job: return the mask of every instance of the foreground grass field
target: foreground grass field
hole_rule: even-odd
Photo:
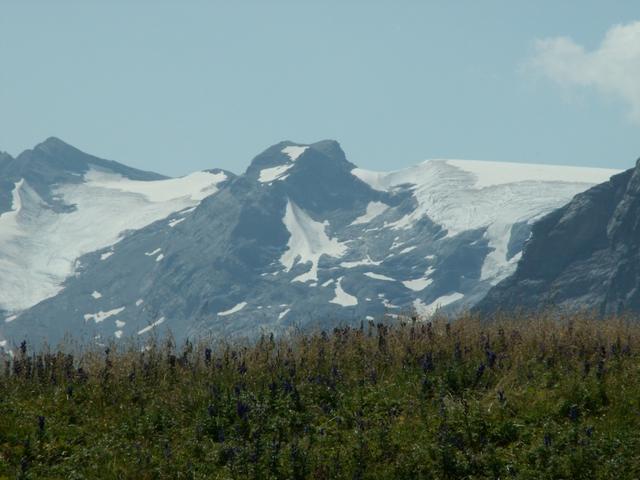
[[[144,352],[137,346],[101,349],[74,356],[61,353],[31,353],[24,344],[11,361],[7,356],[0,377],[0,478],[150,478],[311,478],[315,479],[546,478],[640,478],[640,324],[622,319],[597,320],[578,315],[555,320],[541,316],[507,319],[484,324],[469,316],[449,324],[444,320],[427,323],[412,321],[391,326],[373,324],[276,340],[266,336],[253,345],[183,345],[176,349],[170,342],[151,345]]]

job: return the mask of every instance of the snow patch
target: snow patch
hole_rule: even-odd
[[[173,228],[174,227],[182,222],[186,219],[184,216],[183,218],[175,219],[168,222],[169,227]]]
[[[4,319],[5,323],[9,323],[13,321],[18,318],[18,315],[12,315]]]
[[[372,272],[364,272],[364,275],[370,278],[379,280],[396,282],[396,280],[390,277]]]
[[[282,320],[290,311],[292,309],[288,308],[287,308],[278,315],[278,320]]]
[[[145,252],[145,255],[148,256],[154,256],[162,251],[161,247],[156,249],[150,252]]]
[[[96,323],[100,323],[106,319],[112,316],[118,315],[120,313],[125,310],[125,307],[122,307],[114,309],[104,312],[105,311],[100,311],[96,313],[92,314],[85,314],[84,317],[85,322],[93,319]]]
[[[259,176],[258,180],[263,183],[271,182],[280,179],[282,180],[285,179],[280,177],[294,165],[292,164],[286,164],[284,165],[280,165],[273,167],[262,169]]]
[[[120,339],[122,337],[123,333],[123,331],[121,330],[117,330],[114,332],[114,336],[118,339]]]
[[[146,327],[145,327],[137,332],[138,336],[148,332],[152,329],[161,324],[165,321],[165,317],[162,317],[157,320],[151,324]]]
[[[464,297],[463,293],[455,292],[454,293],[447,295],[442,296],[437,299],[431,303],[426,306],[420,299],[416,299],[413,303],[414,308],[419,315],[426,317],[430,317],[434,315],[439,309],[455,302],[463,298]]]
[[[102,253],[100,256],[100,260],[103,261],[107,259],[115,253],[112,251],[107,251],[109,252]]]
[[[341,262],[340,265],[343,268],[353,268],[359,266],[377,266],[383,263],[382,261],[373,261],[368,255],[367,258],[363,260],[348,262]]]
[[[116,327],[121,328],[125,326],[126,324],[126,322],[118,320],[115,321]]]
[[[337,282],[335,287],[334,298],[329,302],[344,306],[342,307],[354,306],[358,304],[358,298],[345,292],[342,287],[342,283],[343,277],[340,277]]]
[[[411,290],[418,292],[423,290],[427,287],[433,283],[433,280],[425,277],[426,278],[421,278],[417,279],[404,281],[402,282],[405,287]]]
[[[340,257],[346,252],[347,247],[336,239],[328,237],[325,231],[326,223],[321,223],[314,220],[305,212],[294,203],[288,200],[283,222],[290,235],[287,245],[287,249],[280,258],[280,263],[285,266],[285,271],[289,271],[298,263],[312,263],[309,271],[296,277],[291,281],[305,282],[311,280],[317,281],[318,262],[322,255],[327,255],[333,257]]]
[[[287,155],[288,155],[291,160],[292,161],[296,161],[300,155],[301,155],[310,147],[306,146],[287,146],[281,150],[281,152]]]
[[[164,257],[164,254],[161,253],[161,254],[157,256],[155,260],[156,262],[160,262]]]
[[[91,294],[92,297],[97,300],[98,299],[102,298],[102,294],[99,292],[94,290]]]
[[[409,246],[411,247],[407,247],[400,251],[399,254],[403,254],[408,253],[412,251],[418,247],[414,246]]]
[[[231,315],[243,309],[247,304],[247,302],[241,302],[236,305],[230,309],[222,312],[220,312],[216,315],[221,316],[226,316]]]
[[[142,299],[138,299],[135,303],[136,306],[138,307],[144,303],[144,300]]]

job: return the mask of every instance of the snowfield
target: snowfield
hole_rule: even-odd
[[[289,200],[287,204],[283,222],[290,234],[287,245],[287,249],[281,257],[280,261],[288,273],[297,263],[311,263],[309,270],[295,278],[291,281],[305,282],[318,279],[318,263],[321,256],[326,255],[334,257],[340,257],[347,251],[347,247],[336,239],[329,238],[325,231],[326,224],[315,221],[302,209]]]
[[[401,231],[411,228],[422,218],[427,217],[447,230],[447,236],[452,237],[466,231],[487,228],[486,237],[493,252],[489,254],[483,266],[481,279],[495,284],[513,272],[519,257],[506,258],[512,225],[521,222],[530,222],[568,202],[573,196],[585,190],[592,185],[604,182],[620,171],[608,169],[461,160],[429,160],[403,170],[388,172],[374,172],[356,168],[351,173],[378,191],[390,191],[401,185],[410,185],[418,206],[412,212],[387,226]]]
[[[54,193],[67,204],[75,206],[75,210],[67,213],[55,213],[24,180],[17,182],[13,191],[13,209],[0,215],[0,277],[13,279],[4,284],[0,292],[0,309],[10,312],[18,312],[58,293],[65,279],[74,274],[77,267],[76,260],[82,255],[116,244],[122,237],[123,232],[144,227],[171,214],[196,205],[205,197],[215,192],[218,184],[227,179],[224,173],[197,172],[182,178],[153,181],[135,181],[106,171],[90,170],[84,175],[84,182],[77,184],[62,184]],[[113,252],[102,253],[101,260],[107,260]]]

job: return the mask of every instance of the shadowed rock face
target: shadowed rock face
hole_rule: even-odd
[[[640,159],[634,168],[613,177],[607,182],[576,196],[570,203],[546,216],[533,226],[531,239],[525,245],[522,258],[514,274],[501,282],[477,305],[476,310],[483,313],[519,309],[534,310],[557,307],[570,310],[587,309],[603,315],[640,311]]]

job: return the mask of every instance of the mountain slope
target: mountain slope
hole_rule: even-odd
[[[512,272],[534,220],[569,201],[574,195],[614,174],[608,170],[444,160],[432,160],[402,171],[386,173],[363,171],[350,163],[337,142],[328,140],[309,145],[281,142],[256,157],[243,175],[230,179],[192,208],[175,212],[128,234],[114,245],[85,254],[57,294],[19,313],[17,318],[3,326],[1,334],[10,340],[26,336],[56,342],[67,332],[98,339],[136,337],[141,338],[169,328],[177,339],[210,333],[219,336],[252,336],[264,331],[284,332],[292,328],[352,322],[411,309],[427,315],[442,305],[454,311],[474,305],[493,286]],[[110,182],[88,176],[90,184],[102,188]]]
[[[640,310],[640,160],[635,168],[615,176],[608,182],[597,186],[575,197],[569,204],[547,216],[534,225],[532,236],[525,249],[523,257],[514,274],[496,286],[478,306],[480,312],[489,313],[500,309],[507,310],[518,307],[533,310],[550,306],[572,310],[589,309],[603,315]]]

